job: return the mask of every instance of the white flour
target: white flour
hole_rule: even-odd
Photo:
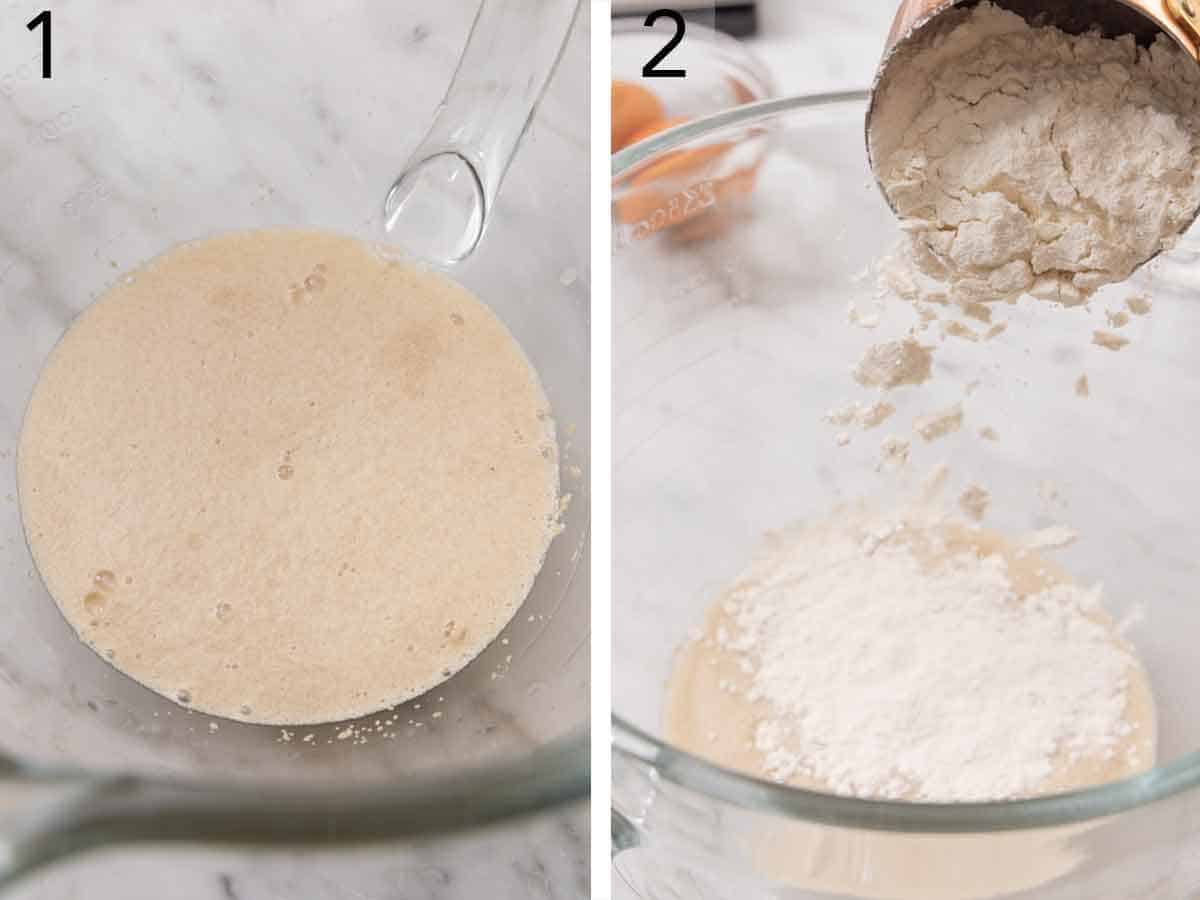
[[[957,431],[961,427],[964,415],[961,404],[956,404],[950,408],[919,417],[914,424],[914,430],[927,442],[933,441]]]
[[[856,424],[865,430],[872,429],[882,424],[895,412],[895,406],[885,401],[880,400],[869,404],[854,403],[845,407],[830,410],[824,415],[825,421],[835,425],[844,426]]]
[[[901,340],[877,344],[868,349],[854,370],[854,376],[860,385],[888,389],[908,385],[921,384],[930,377],[932,362],[932,348],[921,344],[912,337]]]
[[[705,725],[709,758],[790,784],[873,798],[954,802],[1010,799],[1083,787],[1126,776],[1154,759],[1153,702],[1143,670],[1100,604],[1100,589],[1077,586],[1036,554],[1074,543],[1076,531],[1056,525],[1009,544],[980,529],[906,511],[888,518],[844,513],[827,523],[787,533],[747,572],[710,617],[709,639],[681,657],[668,720],[682,739]],[[1026,294],[1074,306],[1172,244],[1200,207],[1200,71],[1167,39],[1143,51],[1131,39],[1109,40],[1037,27],[986,2],[948,17],[949,24],[908,56],[893,61],[881,86],[871,142],[878,175],[908,234],[898,251],[878,266],[887,291],[915,302],[920,321],[903,336],[867,348],[851,373],[860,387],[878,390],[872,407],[860,402],[827,412],[825,421],[840,428],[878,424],[897,411],[881,393],[928,382],[937,339],[984,347],[1009,326],[993,319],[994,302]],[[1135,296],[1103,312],[1107,329],[1088,329],[1096,347],[1119,352],[1152,306],[1148,297]],[[926,444],[962,428],[963,405],[959,402],[916,418],[911,429]],[[979,523],[993,500],[985,486],[971,483],[956,498],[963,517]],[[880,443],[879,471],[906,468],[913,442],[891,434]],[[847,317],[855,327],[888,329],[879,316],[851,306]],[[996,442],[997,430],[984,424],[978,436]],[[1086,374],[1075,385],[1080,397],[1090,392]],[[713,721],[726,722],[729,734],[710,731]]]
[[[731,626],[718,632],[717,645],[739,656],[750,683],[745,698],[770,710],[754,728],[754,744],[768,776],[784,782],[812,778],[838,793],[879,798],[956,801],[1014,798],[1035,793],[1054,773],[1086,757],[1106,760],[1133,755],[1127,738],[1136,730],[1127,710],[1130,681],[1141,670],[1100,608],[1100,592],[1044,576],[1041,563],[979,537],[963,539],[914,516],[882,519],[846,517],[784,537],[738,583],[722,607]]]
[[[1138,265],[1172,244],[1200,205],[1200,70],[1165,36],[1149,49],[1139,49],[1131,37],[1113,40],[1029,26],[1021,17],[985,2],[968,11],[950,13],[950,24],[891,62],[880,86],[870,141],[880,181],[908,231],[907,245],[884,267],[889,286],[904,297],[961,304],[1005,299],[1025,292],[1067,304],[1080,303],[1100,286],[1126,279]]]
[[[966,487],[959,496],[958,503],[960,509],[974,521],[979,521],[984,518],[991,500],[990,493],[986,488],[976,484],[971,484]]]

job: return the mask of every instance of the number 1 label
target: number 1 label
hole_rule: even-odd
[[[44,10],[27,24],[27,29],[33,31],[42,26],[42,79],[51,79],[51,53],[52,37],[51,10]]]

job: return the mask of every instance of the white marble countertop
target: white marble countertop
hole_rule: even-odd
[[[760,33],[746,43],[773,74],[781,95],[809,94],[869,87],[881,54],[889,28],[899,6],[898,0],[862,0],[853,4],[837,0],[809,0],[799,3],[788,0],[759,0]]]
[[[29,877],[4,894],[5,900],[366,900],[466,900],[485,896],[497,900],[577,900],[588,897],[588,813],[580,806],[470,834],[420,843],[323,853],[163,847],[117,849],[83,856]],[[288,21],[321,26],[315,33],[330,40],[366,39],[390,47],[392,65],[383,75],[403,86],[399,108],[389,107],[389,122],[356,123],[377,136],[394,129],[394,156],[397,169],[420,138],[453,71],[477,6],[476,0],[445,0],[435,3],[410,3],[411,15],[396,15],[394,3],[365,0],[352,6],[362,21],[346,23],[343,12],[352,8],[316,0],[269,0],[262,4],[220,4],[211,12],[250,31]],[[541,252],[572,263],[580,290],[586,290],[588,250],[587,203],[589,22],[586,11],[575,27],[565,55],[509,176],[513,189],[502,192],[498,205],[509,219],[546,220],[545,209],[521,187],[549,185],[556,212],[578,228],[557,228]],[[109,63],[152,92],[203,92],[213,109],[222,109],[222,92],[232,89],[206,71],[189,70],[181,52],[178,83],[162,84],[149,81],[142,47],[106,46]],[[116,7],[67,0],[54,6],[54,22],[64,49],[57,65],[67,70],[71,40],[85,40]],[[325,132],[310,123],[318,166],[339,158],[318,145],[326,139],[338,146],[342,124],[357,121],[353,101],[318,115]],[[332,65],[321,76],[354,83],[368,96],[379,74]],[[131,91],[123,124],[132,134],[169,125],[140,117],[136,91]],[[6,4],[6,30],[17,32],[26,56],[34,52],[12,4]],[[12,135],[0,145],[0,156],[8,162],[21,151],[12,148],[38,143]],[[366,191],[378,191],[380,205],[387,183],[358,173]],[[288,135],[296,161],[312,148]],[[261,150],[262,136],[245,140],[248,154]],[[136,15],[130,8],[146,0],[125,0],[119,14]],[[69,119],[54,125],[31,121],[29,128],[70,127]],[[320,72],[320,46],[312,50],[312,71]],[[22,68],[4,77],[31,82]],[[307,183],[320,196],[326,189],[317,179]],[[187,15],[180,14],[179,32],[188,33]],[[14,117],[25,123],[29,116],[18,110]],[[168,29],[164,43],[177,46]],[[232,35],[227,52],[237,53]],[[6,87],[1,103],[12,100]],[[580,177],[566,178],[574,166]],[[269,79],[269,60],[261,62]],[[0,319],[9,312],[0,303]]]
[[[560,814],[416,846],[394,846],[326,853],[218,851],[197,848],[114,850],[83,857],[39,873],[4,896],[16,900],[476,900],[585,900],[589,897],[587,808],[580,807]]]

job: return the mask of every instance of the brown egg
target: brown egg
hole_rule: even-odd
[[[684,116],[668,117],[663,116],[644,123],[629,135],[628,146],[639,142],[666,130],[687,123],[690,119]]]
[[[620,81],[612,81],[612,125],[611,146],[614,153],[634,142],[632,136],[648,124],[663,118],[665,113],[661,103],[654,93],[636,84]]]
[[[672,151],[651,165],[639,171],[633,178],[634,184],[647,184],[664,179],[694,177],[701,174],[699,170],[707,164],[723,155],[730,148],[731,144],[722,142],[687,150]],[[650,123],[635,134],[632,143],[644,140],[662,131],[684,124],[689,120],[684,117],[677,117]]]
[[[728,223],[728,204],[753,192],[757,176],[758,164],[712,179],[712,164],[733,147],[731,142],[719,142],[705,146],[669,152],[650,165],[636,172],[627,182],[631,188],[615,202],[616,218],[624,224],[643,226],[644,236],[667,229],[672,229],[672,236],[682,241],[699,240],[719,233]],[[689,121],[688,117],[669,117],[647,122],[627,136],[627,147]],[[697,194],[703,197],[706,190],[710,200],[696,200]],[[698,191],[699,184],[706,181],[705,189]]]

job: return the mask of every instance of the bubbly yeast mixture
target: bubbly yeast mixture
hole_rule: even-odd
[[[466,666],[510,621],[531,587],[557,528],[558,466],[553,420],[535,372],[510,332],[464,288],[434,273],[386,258],[361,242],[320,232],[273,230],[230,234],[179,246],[122,279],[79,317],[50,357],[29,406],[19,448],[20,500],[29,543],[49,591],[81,638],[128,675],[171,699],[212,714],[273,724],[315,723],[356,717],[417,696]]]

